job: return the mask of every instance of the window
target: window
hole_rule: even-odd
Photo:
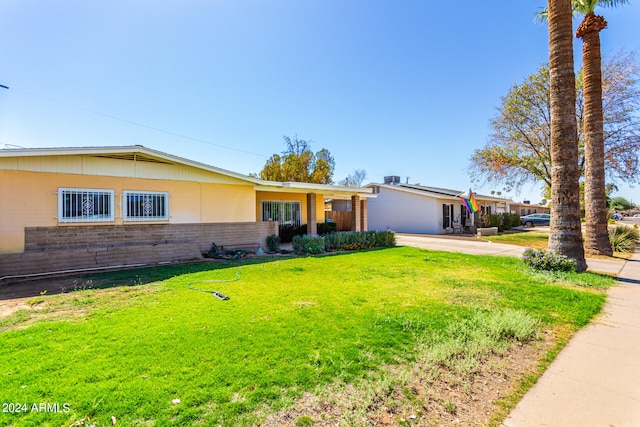
[[[169,220],[168,205],[168,193],[164,192],[151,192],[129,191],[124,191],[123,199],[124,201],[124,221],[142,221],[165,220]]]
[[[454,226],[453,225],[454,205],[448,204],[443,204],[443,220],[442,225],[443,223],[443,229],[449,228]]]
[[[278,221],[279,225],[286,225],[301,226],[301,206],[299,201],[263,201],[262,204],[261,213],[262,221]]]
[[[58,188],[58,220],[61,222],[110,222],[114,220],[114,190],[108,190],[86,189]]]

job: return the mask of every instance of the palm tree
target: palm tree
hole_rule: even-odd
[[[549,245],[549,250],[576,259],[579,272],[587,269],[582,241],[580,214],[579,176],[577,127],[575,112],[576,104],[572,24],[572,0],[549,0],[548,8],[550,72],[551,136],[551,155],[552,173],[551,194],[552,200]]]
[[[586,253],[611,256],[613,253],[608,234],[608,217],[605,188],[604,146],[602,95],[601,50],[599,32],[607,27],[607,23],[604,18],[594,13],[596,6],[613,7],[628,3],[628,0],[572,0],[574,12],[584,15],[584,19],[576,31],[576,37],[583,40],[582,54],[583,66],[585,173],[585,194],[586,230],[585,249]]]

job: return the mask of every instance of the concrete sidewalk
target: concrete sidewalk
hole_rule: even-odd
[[[640,252],[636,251],[632,259],[627,262],[619,276],[619,284],[608,291],[608,299],[603,312],[595,321],[575,335],[536,384],[525,396],[501,425],[507,427],[552,426],[600,426],[633,427],[640,426]]]

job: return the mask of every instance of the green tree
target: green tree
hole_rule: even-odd
[[[552,198],[550,231],[548,248],[552,252],[561,254],[576,260],[578,272],[586,270],[580,220],[580,213],[578,151],[578,142],[576,116],[576,102],[572,28],[572,17],[571,0],[549,0],[548,12],[550,72],[550,104],[552,113],[550,123],[551,193]]]
[[[551,186],[550,139],[550,120],[551,112],[549,96],[549,64],[544,64],[521,83],[512,87],[507,95],[503,97],[496,117],[491,120],[492,133],[488,142],[480,149],[475,150],[470,162],[470,174],[473,180],[503,185],[507,189],[518,189],[525,183],[540,183]],[[640,108],[640,90],[639,85],[640,67],[633,53],[618,53],[603,63],[603,100],[605,153],[604,157],[607,181],[640,182],[640,116],[636,113]],[[579,148],[579,164],[581,175],[584,170],[584,126],[582,73],[579,73],[576,85],[576,120],[578,124]]]
[[[310,183],[331,184],[335,165],[334,159],[326,148],[314,153],[311,149],[311,141],[298,139],[297,135],[292,138],[284,135],[285,149],[282,154],[273,154],[268,160],[258,176],[262,179],[271,181],[290,182],[303,182]]]
[[[626,199],[622,197],[615,197],[610,199],[610,201],[609,206],[614,209],[617,210],[627,210],[634,209],[636,205],[633,202]]]

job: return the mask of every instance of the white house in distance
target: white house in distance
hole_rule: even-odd
[[[481,211],[490,214],[511,212],[511,200],[497,197],[475,194],[476,198],[482,209],[471,216],[459,196],[464,191],[431,187],[414,184],[402,184],[398,176],[387,176],[383,184],[372,183],[366,186],[373,189],[373,193],[376,197],[368,200],[368,227],[372,230],[384,230],[388,229],[403,233],[430,234],[438,234],[457,233],[471,230],[478,224]]]

